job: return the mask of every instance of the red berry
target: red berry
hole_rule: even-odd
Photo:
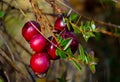
[[[50,64],[50,61],[47,53],[41,52],[43,53],[37,53],[33,55],[32,56],[30,60],[30,65],[33,71],[37,74],[42,74],[47,72],[49,68]]]
[[[61,30],[67,29],[67,25],[63,20],[63,15],[60,15],[55,22],[54,29],[58,31],[63,31]]]
[[[38,34],[34,36],[33,37],[30,41],[30,45],[32,49],[36,52],[40,52],[43,51],[46,45],[47,41],[43,36],[44,35]]]
[[[23,37],[27,40],[25,41],[30,41],[33,36],[37,34],[39,34],[39,33],[35,28],[35,27],[38,28],[41,26],[35,21],[29,21],[27,22],[26,22],[22,29],[22,33]]]
[[[70,43],[70,47],[73,53],[75,53],[75,52],[78,48],[78,40],[74,33],[75,32],[64,31],[61,35],[64,39],[71,38],[72,40],[71,45]]]
[[[49,37],[48,39],[52,42],[52,45],[49,41],[47,48],[48,55],[50,59],[55,60],[59,58],[60,57],[56,55],[56,51],[57,47],[56,48],[57,44],[57,43],[53,37]],[[53,46],[53,44],[54,44],[54,45]]]

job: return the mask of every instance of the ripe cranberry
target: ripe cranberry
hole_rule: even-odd
[[[52,42],[52,45],[49,41],[47,48],[48,55],[50,59],[55,60],[59,58],[60,57],[56,55],[56,51],[57,47],[56,48],[57,44],[57,43],[54,38],[50,36],[48,39]],[[53,46],[53,44],[54,44],[54,45]]]
[[[61,35],[64,39],[71,38],[72,40],[71,45],[70,43],[70,47],[74,55],[75,52],[78,48],[78,40],[74,33],[75,32],[64,31]]]
[[[35,28],[35,27],[38,28],[41,26],[35,21],[29,21],[27,22],[26,22],[22,29],[22,33],[23,37],[27,40],[25,41],[30,41],[33,36],[37,34],[39,34],[39,33]]]
[[[36,52],[40,52],[43,51],[46,45],[47,41],[43,36],[44,35],[38,34],[34,36],[33,37],[30,41],[30,45],[32,49]]]
[[[50,64],[50,61],[47,53],[41,52],[43,53],[37,53],[33,54],[30,60],[30,65],[32,69],[35,73],[36,74],[43,74],[47,72],[49,68]]]
[[[63,20],[63,15],[60,15],[55,22],[54,29],[58,31],[63,31],[61,30],[67,29],[67,25]]]

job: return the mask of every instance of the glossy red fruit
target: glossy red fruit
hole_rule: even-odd
[[[40,52],[44,50],[46,46],[47,42],[47,40],[42,36],[44,35],[38,34],[34,36],[33,37],[30,41],[30,47],[34,50],[32,51],[39,52]]]
[[[27,22],[26,22],[22,29],[22,34],[23,36],[26,40],[27,41],[29,42],[34,35],[39,34],[39,32],[34,28],[40,28],[40,25],[35,21],[29,21]]]
[[[52,42],[52,45],[49,41],[47,48],[48,55],[50,59],[55,60],[59,58],[59,56],[57,56],[56,51],[57,47],[57,43],[54,38],[50,36],[48,39]],[[54,44],[54,45],[53,46],[53,44]]]
[[[63,31],[61,30],[67,29],[67,25],[63,20],[64,16],[62,15],[60,15],[55,22],[54,29],[58,31]]]
[[[30,60],[30,65],[32,69],[35,73],[36,74],[43,74],[47,72],[50,66],[50,61],[47,53],[41,52],[43,53],[39,53],[33,54]]]
[[[71,38],[72,40],[71,44],[70,45],[71,49],[73,53],[73,55],[78,48],[78,44],[79,46],[78,40],[74,33],[75,32],[64,31],[61,35],[64,39]]]

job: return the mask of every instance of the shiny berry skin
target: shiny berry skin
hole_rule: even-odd
[[[56,51],[57,47],[57,43],[54,38],[50,36],[48,39],[53,43],[51,43],[49,42],[47,46],[47,50],[49,58],[53,60],[55,60],[59,58],[59,56],[57,56]],[[53,46],[53,44],[54,44],[54,45]]]
[[[71,38],[72,40],[71,45],[70,43],[70,47],[73,53],[73,55],[78,48],[78,44],[79,46],[78,40],[74,33],[75,32],[64,31],[61,35],[64,39]]]
[[[30,66],[35,73],[36,74],[42,74],[47,72],[50,66],[50,61],[47,53],[43,52],[41,53],[37,53],[33,54],[30,60]]]
[[[60,15],[55,22],[54,29],[60,32],[61,31],[65,29],[67,29],[67,24],[63,21],[63,17],[65,16],[61,15]]]
[[[25,39],[25,40],[29,42],[34,35],[39,34],[39,33],[35,28],[35,27],[38,28],[41,26],[35,21],[29,21],[27,22],[26,22],[22,29],[22,34]]]
[[[44,35],[38,34],[34,36],[33,37],[30,41],[30,47],[34,50],[32,51],[39,52],[40,52],[44,50],[46,46],[47,42],[47,39],[46,41],[45,37],[42,36]]]

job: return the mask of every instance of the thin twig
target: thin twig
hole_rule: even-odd
[[[0,33],[0,37],[4,42],[4,43],[8,50],[11,56],[12,61],[16,62],[15,61],[15,59],[10,47],[9,46],[8,42],[4,39],[2,35]]]
[[[22,48],[31,56],[32,53],[26,48],[21,44],[22,43],[12,37],[11,35],[1,31],[0,29],[0,35],[1,33],[5,35],[6,35],[10,38],[12,38],[10,39],[14,41]]]
[[[27,79],[29,78],[25,75],[24,74],[16,65],[7,55],[4,51],[4,50],[0,48],[0,54],[12,67],[12,68],[22,75],[22,76]]]
[[[45,27],[42,21],[42,13],[40,12],[40,8],[39,10],[34,1],[35,0],[29,0],[31,4],[33,10],[38,21],[41,26],[41,28],[40,28],[42,33],[44,34],[45,32]]]
[[[55,39],[56,39],[55,35],[54,34],[51,30],[50,28],[52,27],[52,26],[49,20],[45,14],[43,14],[43,13],[40,9],[39,10],[35,4],[34,0],[30,0],[30,2],[32,6],[35,13],[39,20],[38,22],[40,23],[44,21],[46,25],[47,26],[44,25],[44,27],[43,25],[44,29],[42,28],[44,30],[46,26],[46,29],[47,28]],[[44,31],[41,31],[40,31],[31,23],[36,30],[38,30],[39,33],[43,35],[43,37],[44,37],[52,44],[55,46],[55,44],[53,44],[50,40],[46,38],[44,34]]]
[[[32,11],[28,10],[22,10],[24,9],[21,10],[18,8],[14,6],[13,6],[7,2],[2,0],[0,2],[2,2],[2,3],[7,5],[12,9],[16,9],[14,10],[20,11],[23,15],[23,12],[26,13],[34,13]],[[43,14],[55,17],[59,15],[57,14],[53,13],[55,14],[51,13],[44,13],[43,11]],[[21,11],[22,11],[22,12],[21,12]]]
[[[105,30],[99,29],[97,29],[98,32],[111,36],[118,38],[120,38],[120,35],[116,34],[113,33]]]
[[[4,71],[4,73],[6,77],[8,82],[10,82],[10,79],[6,71]]]
[[[83,15],[78,12],[71,7],[67,5],[61,1],[59,0],[55,0],[64,6],[69,9],[72,9],[73,11],[74,12],[83,18],[89,20],[90,21],[94,20],[97,24],[106,26],[110,27],[119,28],[120,30],[120,25],[112,24],[113,23],[108,23],[101,21],[93,19],[89,17]]]

